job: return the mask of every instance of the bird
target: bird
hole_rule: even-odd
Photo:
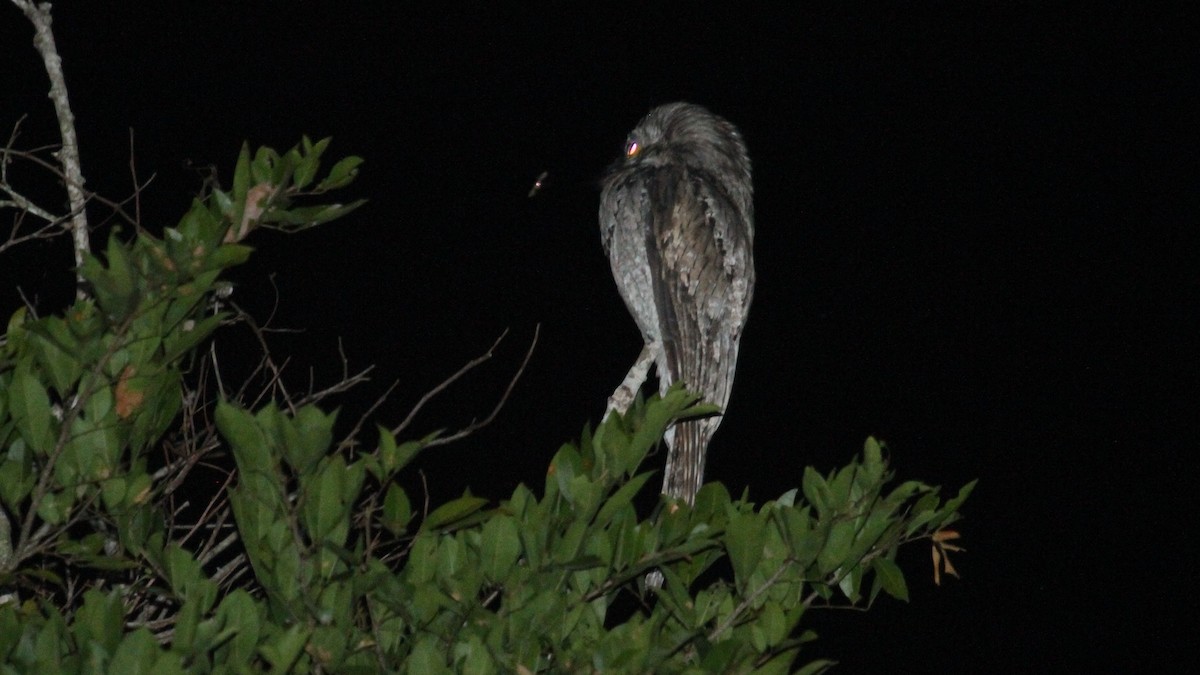
[[[742,135],[733,124],[696,104],[677,102],[654,107],[626,138],[623,155],[611,165],[601,181],[600,220],[601,238],[619,291],[653,357],[661,394],[677,381],[725,411],[729,399],[742,335],[755,287],[753,190],[750,161]],[[662,493],[692,504],[703,480],[707,447],[722,418],[716,415],[677,423],[665,434],[668,450]]]

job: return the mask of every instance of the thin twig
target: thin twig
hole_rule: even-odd
[[[447,436],[438,437],[424,447],[434,447],[447,444],[461,439],[490,424],[504,406],[517,382],[522,375],[535,349],[540,332],[540,324],[535,328],[535,332],[521,365],[510,380],[503,394],[487,417],[482,420],[474,420],[465,427]],[[507,328],[484,354],[466,363],[457,371],[423,395],[402,422],[390,431],[394,435],[399,435],[410,424],[421,409],[431,400],[469,372],[492,358],[496,349],[508,333]]]
[[[366,421],[371,418],[380,406],[388,399],[390,395],[398,386],[401,381],[395,380],[382,395],[378,397],[358,419],[354,426],[338,445],[338,451],[349,449],[354,446],[357,437]]]
[[[132,216],[124,210],[125,205],[136,199],[155,179],[156,174],[152,174],[144,183],[134,185],[134,192],[127,197],[119,201],[114,201],[103,196],[98,193],[84,190],[86,201],[95,201],[109,208],[125,222],[136,227],[141,226],[138,217]],[[59,165],[44,159],[36,154],[52,148],[41,147],[30,150],[18,150],[9,146],[5,152],[12,157],[30,162],[50,172],[65,183],[66,177]],[[64,216],[55,216],[56,222],[60,224],[71,219],[73,214],[70,213]],[[5,185],[6,190],[12,187]]]
[[[716,640],[740,618],[746,610],[753,606],[759,597],[778,581],[785,571],[789,569],[792,562],[788,561],[778,567],[774,573],[740,603],[728,617],[711,631],[708,636],[709,641]]]
[[[450,435],[437,438],[428,443],[425,447],[434,447],[447,444],[461,439],[490,424],[496,417],[507,401],[517,382],[521,377],[532,355],[537,343],[540,331],[540,324],[535,327],[535,332],[529,347],[521,364],[510,380],[503,394],[487,417],[480,421],[474,421],[469,425]],[[489,352],[488,358],[492,357]]]
[[[457,371],[423,395],[400,424],[391,430],[392,435],[398,435],[406,429],[423,407],[427,403],[467,373],[493,357],[495,350],[508,333],[506,328],[488,350],[482,355],[466,363]]]
[[[238,314],[240,319],[247,324],[258,342],[263,353],[263,358],[261,364],[266,366],[271,372],[271,377],[264,390],[264,395],[271,387],[277,387],[281,393],[284,402],[293,416],[297,413],[295,403],[282,379],[282,373],[290,360],[285,360],[283,364],[277,365],[271,356],[270,349],[263,334],[263,330],[254,320],[252,316],[235,303],[229,300],[229,304]]]

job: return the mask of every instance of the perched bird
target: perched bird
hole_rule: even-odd
[[[600,213],[601,237],[620,293],[653,356],[661,392],[677,381],[724,410],[729,398],[742,333],[754,290],[752,181],[750,163],[741,134],[732,124],[697,105],[673,103],[654,108],[627,137],[624,155],[613,164],[603,180]],[[707,447],[721,420],[719,415],[679,423],[666,434],[669,451],[662,492],[692,502],[702,482]]]

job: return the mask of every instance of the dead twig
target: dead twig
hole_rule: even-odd
[[[503,407],[529,361],[536,346],[540,332],[540,323],[536,328],[528,350],[521,364],[509,382],[503,394],[487,417],[481,420],[474,420],[465,427],[449,435],[440,437],[428,443],[425,447],[433,447],[454,442],[463,438],[486,426],[492,422]],[[394,435],[400,435],[411,423],[420,410],[431,400],[469,372],[492,358],[496,349],[508,333],[507,328],[485,353],[468,362],[457,371],[424,394],[402,422],[390,431]]]

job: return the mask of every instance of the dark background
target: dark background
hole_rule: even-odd
[[[379,414],[394,425],[422,393],[510,330],[495,359],[446,393],[414,425],[419,433],[485,416],[515,369],[538,323],[542,336],[526,373],[493,426],[422,460],[436,497],[463,490],[501,499],[519,482],[539,485],[553,451],[595,419],[640,348],[640,338],[617,293],[597,236],[598,180],[638,118],[655,105],[679,99],[701,103],[741,127],[755,163],[757,287],[729,413],[711,448],[708,476],[763,502],[798,484],[805,464],[825,471],[850,459],[869,433],[887,440],[898,475],[956,488],[979,477],[961,526],[968,552],[954,559],[963,577],[934,588],[925,548],[904,554],[912,603],[883,600],[869,613],[833,612],[814,617],[822,638],[803,655],[836,657],[846,672],[1024,671],[1139,671],[1191,662],[1166,613],[1196,606],[1183,552],[1195,535],[1190,515],[1196,402],[1196,146],[1185,141],[1196,127],[1193,10],[985,8],[848,13],[841,10],[703,11],[683,4],[616,9],[603,2],[573,14],[553,7],[406,8],[402,2],[64,3],[55,6],[55,30],[70,88],[89,187],[116,199],[130,194],[130,128],[139,176],[157,175],[140,202],[146,226],[174,225],[211,164],[227,186],[241,142],[288,148],[303,134],[334,137],[331,155],[358,154],[368,159],[349,195],[372,200],[347,220],[298,235],[256,234],[257,255],[238,273],[236,298],[260,317],[304,333],[276,335],[276,353],[291,355],[293,384],[336,379],[339,337],[353,366],[378,365],[374,381],[342,402],[349,420],[396,379],[401,385]],[[26,113],[21,148],[58,142],[45,77],[24,18],[12,5],[0,7],[0,126]],[[19,305],[18,287],[45,312],[60,308],[71,286],[67,244],[19,246],[0,259],[0,309],[5,317]],[[532,200],[526,194],[541,171],[549,171],[547,186]]]

